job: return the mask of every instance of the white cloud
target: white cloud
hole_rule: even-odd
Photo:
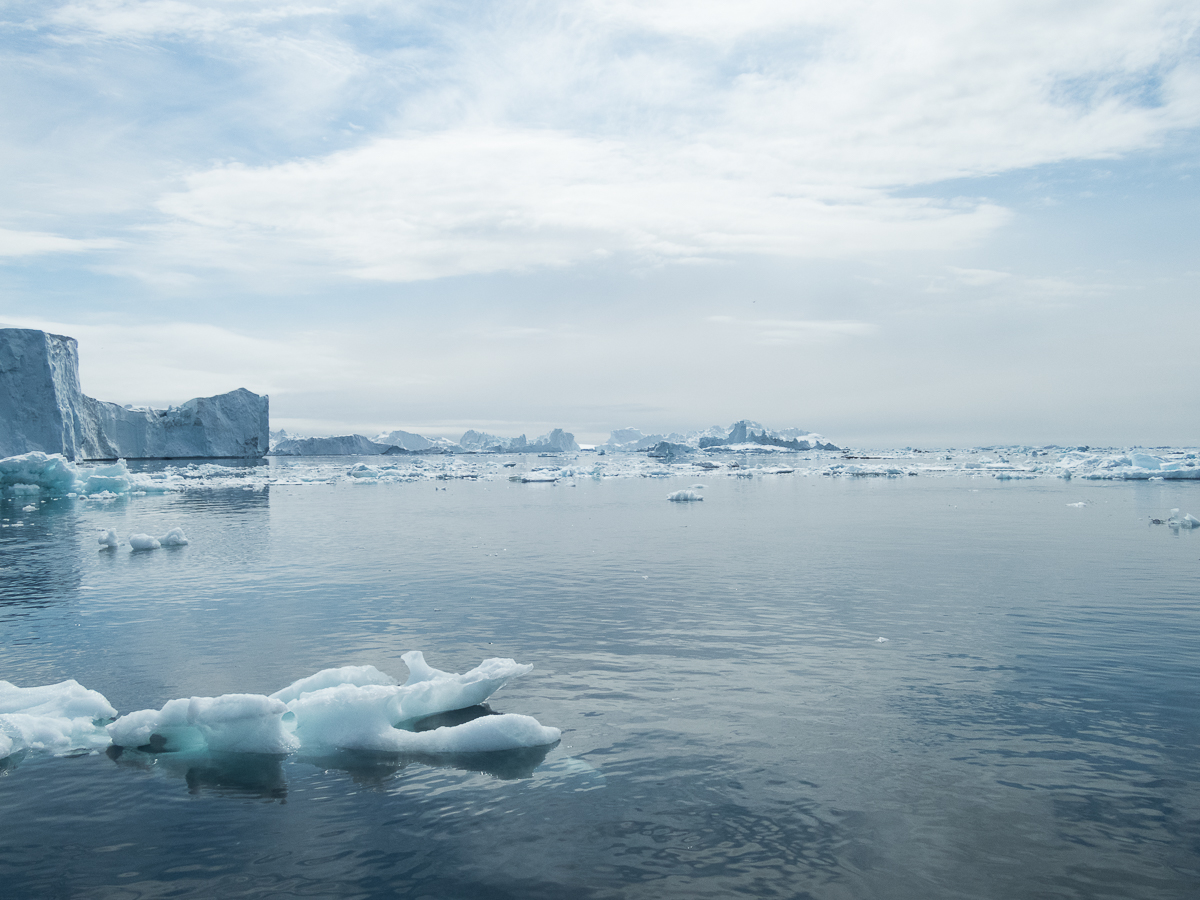
[[[718,315],[708,317],[707,322],[736,328],[743,333],[750,335],[756,343],[767,345],[807,345],[824,344],[850,337],[865,337],[873,335],[878,331],[878,327],[872,323],[848,320],[800,320],[766,319],[745,320],[729,316]]]
[[[175,183],[139,213],[148,237],[119,267],[166,283],[153,269],[226,269],[275,279],[286,272],[401,282],[459,275],[560,267],[615,257],[653,264],[755,255],[812,258],[973,246],[1010,219],[1005,210],[978,197],[949,202],[920,197],[922,185],[1070,160],[1112,157],[1154,145],[1174,130],[1200,125],[1200,69],[1193,43],[1200,17],[1194,4],[1169,0],[1023,3],[989,0],[965,5],[947,0],[852,0],[839,4],[726,3],[691,0],[496,3],[483,9],[416,2],[395,5],[359,0],[283,4],[216,0],[78,0],[52,6],[28,24],[52,44],[82,45],[80,77],[94,81],[109,55],[122,63],[105,74],[104,102],[124,94],[173,110],[166,122],[151,108],[136,110],[162,148],[171,129],[228,136],[201,159],[165,167],[161,154],[149,168],[156,184]],[[146,90],[187,64],[189,78],[214,68],[237,97],[196,95],[188,106]],[[111,146],[136,201],[132,133]],[[69,79],[66,59],[42,76]],[[55,178],[18,178],[22,184],[57,184]],[[95,166],[74,173],[95,178]]]
[[[44,232],[20,231],[0,228],[0,257],[23,257],[54,253],[78,253],[122,247],[122,242],[108,239],[75,239]]]

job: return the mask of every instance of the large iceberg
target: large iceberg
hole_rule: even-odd
[[[268,398],[242,389],[211,397],[193,399],[170,409],[136,409],[86,397],[79,386],[77,342],[72,338],[31,329],[0,328],[0,457],[11,457],[35,451],[62,455],[71,460],[99,460],[125,458],[257,458],[268,450],[269,412]]]

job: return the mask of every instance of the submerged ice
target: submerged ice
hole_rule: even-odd
[[[155,752],[203,752],[285,754],[300,750],[358,750],[425,754],[486,752],[546,746],[559,741],[560,731],[528,716],[513,714],[484,715],[464,723],[424,729],[416,727],[425,718],[480,705],[510,680],[533,669],[510,659],[491,658],[464,674],[445,672],[428,665],[420,651],[411,651],[402,655],[410,674],[404,685],[372,666],[327,669],[297,681],[272,695],[240,694],[172,699],[159,709],[145,709],[120,716],[102,695],[73,682],[25,689],[0,681],[0,759],[26,749],[58,754],[113,746]]]

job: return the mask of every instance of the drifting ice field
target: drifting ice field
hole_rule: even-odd
[[[22,689],[73,680],[111,705],[91,751],[18,751],[0,765],[0,862],[7,897],[676,897],[960,898],[1063,897],[1188,898],[1200,890],[1200,534],[1185,518],[1200,511],[1200,482],[1152,473],[1193,470],[1195,455],[1133,456],[1075,451],[1051,457],[981,453],[947,459],[713,455],[715,468],[635,457],[421,459],[383,468],[357,460],[282,460],[246,467],[145,464],[93,491],[4,489],[0,511],[0,678]],[[440,681],[421,665],[463,675],[492,658],[514,679],[428,707],[405,707],[404,681]],[[223,710],[202,700],[235,695],[225,712],[261,712],[276,746],[209,743]],[[506,750],[434,738],[506,725],[520,725]],[[129,538],[160,538],[158,549],[133,550]],[[188,542],[162,542],[177,527]],[[704,502],[669,502],[680,491]]]

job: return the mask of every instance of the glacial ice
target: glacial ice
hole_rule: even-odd
[[[696,491],[690,490],[679,490],[669,494],[667,499],[671,501],[680,502],[701,501],[704,499],[703,495]]]
[[[30,329],[0,328],[0,423],[0,455],[11,456],[37,450],[74,459],[237,457],[261,457],[268,448],[268,398],[243,389],[212,397],[197,398],[167,410],[135,409],[89,398],[82,393],[78,373],[78,351],[75,339]]]
[[[102,533],[98,539],[99,544],[106,548],[115,549],[119,546],[120,542],[115,530],[111,529],[107,529]]]
[[[128,542],[131,548],[135,551],[141,551],[158,549],[162,546],[159,540],[147,534],[141,533],[134,533],[129,537]]]

